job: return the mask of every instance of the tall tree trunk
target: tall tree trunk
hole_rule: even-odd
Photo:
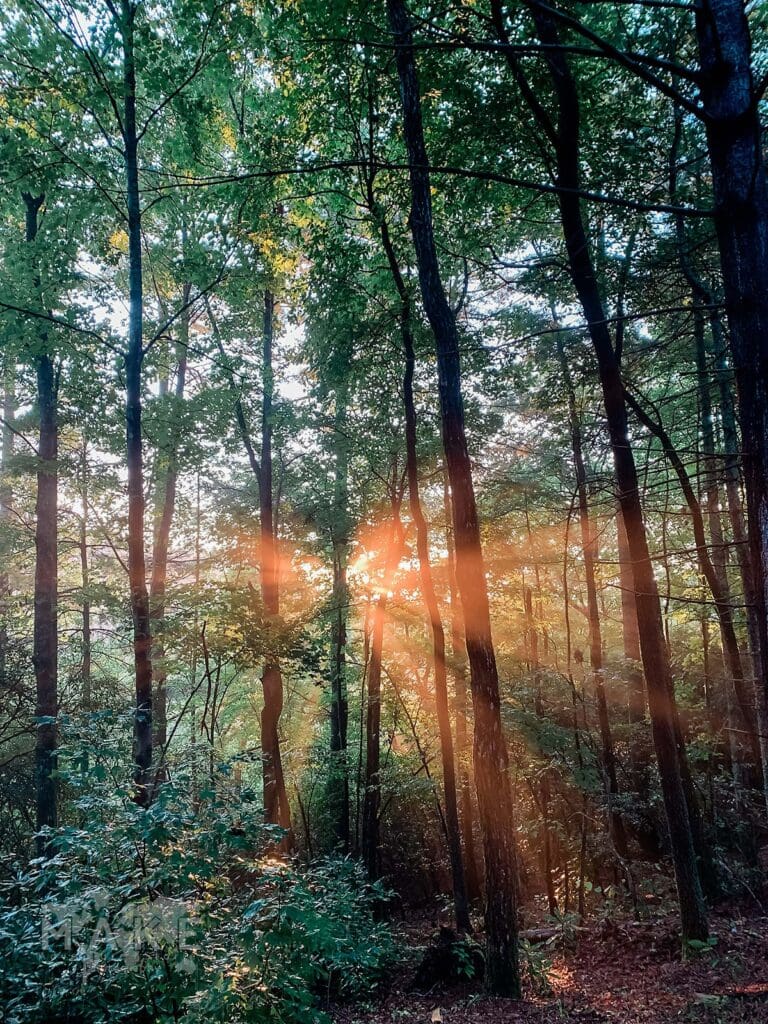
[[[40,350],[36,357],[37,399],[39,424],[35,544],[36,548],[34,598],[33,659],[36,682],[36,732],[35,755],[36,795],[36,824],[38,830],[56,827],[57,821],[57,788],[54,776],[56,763],[58,699],[58,644],[57,639],[58,583],[58,439],[57,380],[46,333],[40,332],[39,341]],[[26,191],[23,195],[26,209],[26,243],[34,247],[38,231],[38,214],[45,195],[34,196]],[[38,855],[43,857],[50,847],[48,837],[37,835]],[[34,287],[39,288],[39,276],[34,270]]]
[[[167,741],[167,673],[164,636],[168,557],[171,528],[175,509],[179,467],[180,423],[186,380],[190,318],[188,306],[192,285],[188,281],[182,288],[182,311],[179,321],[179,341],[177,347],[177,368],[174,392],[172,418],[169,428],[167,450],[158,456],[164,466],[154,532],[150,589],[150,610],[152,634],[152,658],[154,681],[153,706],[153,745],[161,753]]]
[[[628,439],[626,407],[618,357],[614,347],[591,256],[579,199],[580,177],[580,115],[578,93],[553,20],[541,8],[533,7],[531,12],[540,42],[549,49],[546,58],[557,103],[557,125],[553,125],[539,107],[532,109],[554,146],[557,164],[558,202],[572,281],[584,312],[597,360],[620,503],[624,519],[632,563],[641,648],[655,746],[670,837],[680,909],[683,941],[707,938],[707,921],[675,729],[675,704],[672,675],[664,635],[659,598],[647,541],[634,456]]]
[[[150,611],[146,575],[144,528],[145,506],[143,479],[141,374],[143,359],[143,302],[141,212],[138,166],[138,135],[136,117],[136,83],[134,33],[137,7],[135,0],[122,0],[120,26],[123,45],[123,143],[128,229],[129,284],[128,345],[124,358],[126,381],[126,439],[128,486],[128,559],[130,594],[134,641],[135,705],[133,748],[135,801],[142,806],[147,806],[151,799],[152,726],[152,679]]]
[[[396,46],[396,62],[400,83],[405,139],[410,166],[411,202],[410,225],[415,249],[423,304],[436,342],[443,445],[452,493],[457,582],[462,602],[475,718],[474,765],[486,871],[486,982],[494,994],[520,997],[520,979],[518,957],[516,891],[516,855],[513,827],[513,806],[506,745],[501,720],[498,675],[491,632],[490,613],[472,471],[465,432],[457,324],[441,280],[433,229],[429,172],[422,120],[419,85],[409,15],[402,0],[387,0],[388,17]]]
[[[236,422],[259,490],[261,559],[261,593],[267,625],[275,629],[279,615],[279,571],[273,491],[272,452],[274,382],[272,356],[275,299],[271,291],[267,289],[264,294],[263,321],[261,444],[260,457],[256,454],[242,402],[238,394],[233,374],[229,366],[217,323],[210,304],[206,299],[206,307],[214,338],[223,361],[227,366],[230,390],[235,393],[234,409]],[[261,717],[261,734],[263,769],[263,797],[265,818],[268,823],[280,825],[287,833],[281,848],[288,850],[292,844],[290,812],[282,764],[279,736],[279,722],[283,707],[283,687],[280,663],[276,651],[270,650],[267,655],[262,673],[262,686],[264,701]]]
[[[733,365],[738,389],[748,516],[749,546],[756,585],[751,589],[758,613],[761,676],[756,687],[758,731],[762,741],[765,789],[768,800],[768,625],[765,614],[768,607],[768,181],[762,148],[762,127],[751,62],[751,43],[745,7],[741,0],[712,0],[695,4],[696,30],[701,67],[700,90],[704,111],[715,204],[715,223],[719,246]]]
[[[259,483],[261,553],[261,592],[266,618],[269,625],[276,629],[279,613],[279,568],[274,508],[272,454],[274,378],[272,356],[275,300],[271,291],[266,290],[264,295],[263,334],[261,448]],[[263,767],[263,794],[266,822],[278,824],[289,833],[284,846],[290,846],[291,818],[283,770],[279,734],[279,722],[283,707],[283,685],[281,667],[277,653],[274,649],[268,652],[262,672],[262,685],[264,701],[261,717],[261,732]]]
[[[0,458],[0,530],[4,530],[10,520],[12,512],[13,492],[10,479],[11,464],[14,451],[14,438],[13,427],[16,409],[16,363],[8,354],[4,372],[2,443]],[[7,685],[8,624],[11,590],[8,572],[3,567],[0,571],[0,691]],[[9,542],[4,538],[0,538],[5,543]]]
[[[557,911],[557,902],[553,874],[553,839],[550,824],[549,804],[551,792],[550,779],[550,766],[546,765],[540,774],[539,797],[538,801],[542,819],[542,861],[549,913],[554,916]],[[541,687],[541,679],[538,644],[538,635],[534,616],[532,592],[523,579],[527,650],[530,668],[533,672],[535,693],[534,701],[536,716],[543,723],[543,713]],[[530,545],[530,524],[528,531]],[[545,752],[541,750],[542,756],[546,757]]]
[[[400,329],[405,361],[403,384],[406,444],[406,466],[409,496],[409,509],[416,532],[416,543],[422,595],[431,630],[436,711],[440,741],[445,811],[444,817],[451,869],[456,925],[459,932],[470,932],[471,928],[462,854],[456,787],[456,775],[447,680],[445,633],[434,583],[430,561],[428,525],[421,505],[418,476],[417,423],[413,387],[415,368],[415,353],[411,317],[411,299],[399,265],[386,220],[377,209],[372,183],[369,183],[369,208],[377,219],[382,242],[400,302]]]
[[[646,705],[645,686],[641,665],[641,655],[632,567],[623,515],[619,506],[616,513],[617,546],[619,565],[619,579],[621,594],[622,636],[624,660],[627,664],[628,702],[628,717],[631,724],[642,724],[645,720]]]
[[[88,451],[87,438],[83,436],[80,457],[80,488],[82,508],[82,514],[80,522],[79,548],[81,568],[82,600],[81,608],[82,626],[81,683],[82,689],[82,708],[87,713],[92,710],[92,649],[90,583],[90,574],[88,544],[89,482]]]
[[[451,620],[451,659],[455,698],[456,748],[459,778],[460,814],[465,879],[468,898],[474,902],[483,895],[475,848],[474,827],[474,813],[470,772],[468,762],[471,756],[468,735],[467,657],[462,628],[461,613],[455,571],[455,561],[450,494],[447,472],[443,476],[447,558],[446,562]]]
[[[398,485],[397,459],[393,461],[391,488],[391,521],[386,551],[382,588],[374,607],[367,675],[367,695],[365,733],[366,753],[362,818],[361,850],[367,873],[372,880],[379,876],[379,833],[381,804],[380,753],[381,711],[381,684],[384,637],[388,596],[393,576],[400,559],[402,532],[400,517],[401,493]]]
[[[627,838],[622,820],[616,808],[616,803],[619,793],[616,760],[605,688],[601,631],[595,575],[596,551],[597,542],[593,531],[588,502],[586,468],[584,462],[581,429],[573,384],[563,342],[562,334],[558,333],[556,338],[559,360],[567,395],[573,457],[576,477],[582,552],[586,582],[589,630],[590,661],[595,689],[603,766],[607,783],[609,827],[612,840],[620,857],[626,861],[628,855]]]
[[[712,554],[711,561],[720,592],[730,611],[729,618],[734,614],[730,610],[731,596],[728,574],[728,559],[720,512],[720,487],[718,465],[716,457],[711,394],[707,363],[704,315],[694,296],[694,338],[698,391],[702,456],[704,461],[702,485],[700,491],[703,496]],[[734,658],[738,656],[738,670],[743,673],[742,662],[738,647],[730,646],[736,643],[735,631],[733,621],[731,627],[732,639],[723,637],[721,627],[726,673],[725,683],[728,731],[734,770],[737,776],[741,775],[739,743],[734,727],[732,692],[735,688],[732,675]],[[754,728],[752,707],[746,724],[746,735],[755,737],[751,746],[753,757],[757,758],[755,767],[760,778],[761,750]],[[748,701],[746,684],[742,674],[740,681],[743,699]]]
[[[343,376],[336,386],[334,432],[335,468],[333,514],[331,528],[333,575],[330,670],[331,676],[330,751],[331,760],[328,787],[328,797],[335,840],[345,854],[350,850],[350,798],[347,753],[348,731],[348,702],[346,656],[348,608],[350,597],[347,579],[347,568],[349,537],[349,452],[348,421],[348,384],[346,379],[349,369],[346,364],[342,371]]]

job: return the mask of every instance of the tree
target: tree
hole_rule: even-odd
[[[486,874],[487,983],[493,993],[518,997],[520,993],[517,945],[515,848],[512,832],[513,813],[506,746],[501,725],[499,688],[472,475],[465,434],[459,356],[459,340],[455,319],[442,286],[433,233],[428,162],[421,119],[420,97],[410,21],[402,0],[388,0],[387,9],[395,44],[402,105],[405,140],[409,160],[412,204],[410,221],[424,308],[434,335],[438,364],[443,443],[451,490],[458,590],[461,596],[475,720],[474,761]]]

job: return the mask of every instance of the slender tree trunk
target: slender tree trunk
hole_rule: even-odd
[[[758,729],[763,748],[764,789],[768,800],[768,606],[768,181],[762,147],[762,127],[751,62],[751,43],[746,12],[742,0],[702,0],[695,5],[696,29],[701,68],[700,91],[704,111],[715,205],[715,225],[718,238],[733,365],[738,389],[748,516],[749,544],[755,584],[751,589],[758,616],[761,676],[756,687]]]
[[[455,562],[450,495],[447,473],[443,472],[445,521],[446,527],[447,571],[451,617],[451,649],[455,699],[456,737],[456,750],[459,775],[460,815],[467,896],[473,902],[481,897],[482,889],[475,848],[474,829],[474,813],[470,773],[471,753],[468,737],[467,674],[467,658],[462,629],[461,614],[455,572]]]
[[[549,807],[550,795],[550,766],[545,764],[540,776],[538,804],[541,812],[542,824],[542,861],[549,912],[553,916],[557,911],[557,902],[553,874],[553,858],[552,853],[553,841],[550,823]],[[534,701],[537,718],[542,722],[544,717],[542,702],[540,664],[539,660],[538,637],[534,615],[532,592],[523,579],[527,647],[530,668],[533,673],[535,694]],[[530,525],[528,531],[530,544]],[[546,757],[545,752],[541,751],[542,756]]]
[[[709,319],[714,350],[722,429],[722,436],[725,453],[723,471],[729,518],[746,608],[746,620],[751,658],[752,685],[755,701],[757,725],[763,771],[763,786],[768,803],[768,732],[765,727],[768,722],[768,709],[761,709],[761,703],[766,701],[765,674],[761,650],[760,599],[758,594],[747,526],[745,519],[741,491],[740,447],[733,392],[733,375],[727,361],[727,342],[719,311],[712,308]]]
[[[713,572],[723,599],[727,603],[731,619],[731,594],[728,576],[728,559],[720,512],[720,486],[713,425],[713,417],[707,361],[704,315],[694,296],[694,336],[700,418],[701,448],[704,461],[702,492],[712,553],[711,558]],[[733,661],[737,657],[743,700],[748,701],[748,690],[743,675],[742,661],[736,639],[734,624],[732,621],[729,636],[724,636],[721,624],[721,638],[723,642],[728,730],[734,770],[739,784],[743,783],[740,746],[734,727],[732,693],[735,689],[733,674]],[[746,735],[755,736],[751,747],[753,756],[757,758],[755,767],[760,778],[761,750],[754,728],[752,706],[746,725]]]
[[[365,613],[363,619],[363,656],[360,680],[360,694],[358,728],[358,744],[355,783],[355,831],[354,854],[365,861],[363,846],[364,763],[363,754],[366,744],[367,714],[367,681],[370,662],[371,640],[371,627],[372,615],[375,611],[369,594],[366,600]]]
[[[558,354],[568,401],[570,428],[576,478],[582,548],[586,582],[589,628],[590,661],[595,689],[603,766],[607,783],[609,826],[612,840],[620,857],[626,861],[628,854],[626,834],[622,820],[615,807],[619,793],[616,760],[605,688],[600,620],[595,576],[596,542],[589,512],[586,471],[583,454],[581,428],[573,385],[561,333],[557,337]]]
[[[253,445],[242,401],[236,394],[234,405],[235,417],[251,469],[259,487],[261,556],[261,593],[267,625],[277,627],[279,614],[279,569],[273,491],[272,449],[274,382],[272,355],[274,320],[274,295],[267,289],[264,295],[263,322],[261,450],[259,459]],[[281,825],[288,833],[281,847],[286,851],[291,845],[291,820],[282,764],[279,734],[279,722],[283,707],[283,685],[279,658],[273,649],[268,652],[262,672],[262,686],[264,701],[261,718],[261,734],[263,769],[263,794],[265,818],[268,823]],[[226,355],[211,305],[205,302],[214,337],[222,359],[226,361]],[[237,392],[233,374],[228,372],[230,390]]]
[[[162,751],[167,741],[167,667],[165,663],[165,603],[170,535],[175,509],[179,468],[178,461],[179,446],[181,441],[179,418],[181,414],[186,381],[190,318],[190,312],[187,307],[193,286],[188,281],[182,288],[182,311],[179,321],[179,342],[177,348],[177,368],[173,400],[174,406],[168,433],[168,446],[166,451],[158,454],[164,466],[154,532],[150,589],[150,609],[152,636],[152,658],[154,681],[153,706],[153,744],[157,750]]]
[[[80,524],[79,547],[81,570],[82,598],[81,612],[82,618],[82,644],[81,667],[82,707],[86,714],[92,710],[92,652],[90,582],[88,543],[89,485],[88,448],[87,439],[83,436],[80,457],[80,482],[82,509]]]
[[[471,466],[465,433],[457,324],[442,284],[433,231],[429,169],[422,121],[419,86],[409,15],[402,0],[387,0],[389,21],[396,45],[396,62],[400,83],[405,139],[410,164],[411,204],[410,224],[416,255],[423,303],[436,343],[443,443],[452,494],[457,582],[462,601],[475,719],[474,764],[486,870],[486,983],[493,993],[517,998],[520,994],[517,933],[516,856],[513,827],[513,806],[506,745],[501,720],[498,675],[491,631],[489,604]]]
[[[39,341],[41,350],[36,357],[37,398],[39,431],[35,542],[36,549],[34,595],[33,660],[36,682],[36,734],[35,753],[36,825],[38,830],[53,828],[57,825],[57,788],[54,774],[56,765],[58,698],[58,648],[57,625],[58,599],[58,444],[57,379],[46,335],[40,331]],[[24,192],[23,197],[26,210],[26,243],[33,247],[38,233],[38,215],[45,197]],[[50,848],[49,837],[37,835],[38,856],[44,856]],[[34,270],[34,288],[39,289],[39,276]]]
[[[274,295],[268,290],[264,294],[262,379],[263,389],[259,486],[261,545],[261,591],[266,617],[271,626],[276,627],[279,614],[279,569],[273,493],[272,449],[274,380],[272,355],[274,320]],[[279,734],[279,722],[283,707],[283,685],[280,661],[276,652],[272,649],[267,655],[262,674],[262,685],[264,700],[261,718],[264,808],[267,822],[278,824],[290,834],[291,820],[283,770]]]
[[[333,554],[333,577],[331,643],[331,665],[330,766],[328,796],[335,840],[346,855],[350,847],[350,799],[347,754],[348,724],[348,704],[346,656],[348,608],[350,597],[347,579],[347,566],[349,539],[349,492],[348,384],[345,378],[349,370],[346,366],[343,371],[344,377],[337,386],[336,397],[334,445],[335,453],[334,505],[331,529]]]
[[[423,597],[432,635],[435,696],[442,762],[446,827],[451,865],[456,923],[459,932],[467,932],[471,929],[462,855],[456,788],[456,778],[447,681],[445,635],[430,564],[428,526],[422,510],[419,491],[416,440],[416,414],[413,393],[415,358],[410,326],[403,323],[402,334],[406,362],[403,388],[406,424],[407,467],[410,513],[416,528],[416,540]],[[404,309],[403,320],[408,322],[409,312]]]
[[[134,36],[136,4],[133,0],[122,0],[120,26],[123,44],[123,142],[128,228],[129,283],[128,344],[124,359],[126,382],[126,440],[128,483],[128,556],[130,599],[133,623],[135,688],[136,700],[133,737],[135,801],[144,807],[151,801],[152,727],[152,677],[150,611],[146,574],[144,529],[145,507],[143,480],[141,371],[143,360],[143,303],[141,213],[138,167],[138,135],[136,117],[136,82]]]
[[[689,808],[683,783],[675,726],[675,706],[672,675],[662,624],[660,602],[648,546],[634,457],[628,438],[627,412],[620,372],[620,362],[614,347],[592,260],[578,193],[580,185],[580,114],[577,90],[554,23],[546,13],[537,7],[530,9],[541,44],[553,48],[546,57],[557,104],[557,123],[555,127],[544,114],[542,124],[556,151],[558,185],[565,189],[557,195],[571,277],[585,315],[597,360],[620,503],[626,528],[633,573],[641,648],[654,740],[671,843],[680,906],[683,941],[707,938],[706,912],[698,872]],[[534,116],[541,116],[540,109],[534,109]]]
[[[615,515],[621,598],[623,652],[628,690],[627,699],[628,721],[632,729],[629,744],[629,756],[631,768],[632,788],[638,795],[644,806],[648,806],[650,781],[648,751],[646,743],[646,691],[642,668],[640,644],[632,567],[623,515],[619,506]],[[655,827],[651,833],[654,838],[654,848],[659,849]]]
[[[397,482],[397,463],[395,459],[392,472],[391,513],[390,533],[387,542],[383,580],[380,595],[374,606],[367,676],[367,695],[365,732],[366,754],[362,820],[362,832],[361,847],[363,860],[370,879],[379,878],[379,836],[381,801],[381,784],[380,773],[381,765],[380,744],[381,722],[381,683],[384,637],[388,596],[393,576],[400,559],[402,528],[400,517],[401,497]]]
[[[631,560],[623,516],[619,507],[616,513],[617,542],[619,566],[619,581],[621,593],[622,632],[624,658],[627,664],[628,700],[628,716],[630,724],[640,724],[645,721],[646,707],[645,685],[642,672],[640,644]]]
[[[10,478],[11,465],[14,451],[14,438],[13,427],[16,410],[16,368],[15,361],[8,355],[4,373],[2,444],[0,459],[0,530],[4,529],[11,517],[12,511],[13,494]],[[2,568],[0,574],[0,691],[7,686],[8,621],[10,610],[11,587],[8,573]]]
[[[369,183],[369,208],[377,219],[382,242],[400,302],[400,328],[405,360],[403,386],[406,444],[406,463],[410,514],[416,530],[416,543],[422,594],[432,636],[433,663],[436,711],[440,741],[445,810],[445,826],[451,868],[456,925],[459,932],[471,932],[471,926],[463,863],[456,788],[456,775],[447,680],[445,633],[434,584],[430,560],[428,525],[421,506],[418,475],[417,425],[413,386],[415,367],[415,353],[411,317],[411,299],[397,259],[387,223],[377,209],[372,183]]]

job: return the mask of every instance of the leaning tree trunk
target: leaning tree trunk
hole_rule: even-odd
[[[405,137],[410,167],[411,203],[410,225],[416,254],[422,299],[434,336],[437,358],[443,445],[452,493],[457,582],[462,601],[475,719],[474,764],[486,870],[486,982],[494,994],[520,997],[520,980],[518,956],[516,889],[516,854],[513,826],[513,805],[506,744],[502,727],[498,674],[491,632],[490,611],[472,473],[465,430],[457,324],[441,280],[433,229],[429,171],[422,119],[419,85],[409,15],[402,0],[387,0],[388,18],[395,42]]]
[[[766,796],[768,800],[768,589],[768,181],[762,147],[762,131],[758,99],[751,63],[751,39],[743,0],[712,0],[695,4],[697,38],[700,60],[700,91],[704,112],[715,205],[715,218],[734,371],[738,388],[751,560],[756,580],[753,596],[758,608],[761,677],[756,688],[758,725],[763,747],[763,768]]]
[[[627,412],[618,358],[615,351],[590,252],[587,233],[580,206],[580,110],[577,90],[553,20],[539,7],[530,8],[539,39],[548,49],[546,59],[557,104],[557,122],[554,126],[539,107],[532,109],[554,146],[557,164],[558,201],[571,278],[584,312],[597,360],[620,503],[626,529],[633,572],[641,650],[655,747],[670,838],[680,908],[683,941],[706,938],[708,932],[705,908],[675,728],[676,711],[672,675],[664,635],[659,598],[649,551],[634,457],[628,438]]]
[[[39,426],[35,542],[36,551],[34,593],[33,657],[36,684],[35,780],[36,802],[36,825],[38,830],[54,828],[57,823],[57,788],[54,774],[56,765],[58,696],[57,688],[58,678],[57,614],[58,596],[58,440],[57,379],[46,336],[42,331],[39,338],[40,351],[36,358],[37,398]],[[26,209],[26,243],[34,247],[38,231],[38,214],[45,195],[33,196],[25,191],[23,195]],[[49,836],[37,835],[38,856],[44,856],[50,848]],[[39,276],[34,269],[34,287],[39,290]]]
[[[143,480],[141,375],[143,359],[143,303],[141,213],[138,168],[138,135],[136,117],[136,82],[134,36],[136,5],[130,0],[122,0],[120,26],[123,44],[123,143],[128,229],[129,284],[128,343],[125,355],[126,403],[125,409],[128,488],[128,567],[134,644],[135,704],[133,748],[135,799],[140,806],[147,806],[151,799],[152,725],[152,679],[150,611],[146,574],[144,529],[145,507]]]

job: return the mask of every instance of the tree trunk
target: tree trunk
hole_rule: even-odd
[[[557,911],[557,902],[553,875],[552,836],[549,811],[550,791],[550,765],[546,764],[540,773],[539,796],[538,801],[542,819],[542,861],[549,912],[553,917]],[[537,631],[534,617],[532,591],[523,578],[526,636],[529,664],[534,676],[534,705],[537,718],[543,723],[543,715],[540,668]],[[530,543],[530,525],[528,525],[529,545]],[[540,750],[542,757],[546,757],[544,751]]]
[[[623,822],[615,806],[619,793],[616,760],[605,688],[600,620],[595,576],[596,542],[589,512],[586,471],[584,460],[581,431],[575,393],[561,333],[556,337],[559,360],[567,395],[572,447],[576,477],[582,552],[586,582],[589,629],[590,660],[595,689],[603,766],[607,785],[609,828],[616,851],[624,861],[628,856],[627,840]]]
[[[410,514],[416,530],[416,543],[422,595],[431,631],[436,711],[440,741],[445,810],[445,823],[451,870],[456,924],[458,932],[470,932],[471,928],[462,854],[456,787],[456,776],[447,679],[445,633],[434,584],[430,560],[428,525],[421,506],[418,475],[417,425],[413,386],[415,367],[415,353],[411,319],[411,302],[409,293],[401,272],[386,220],[378,213],[371,183],[369,183],[369,208],[377,219],[382,242],[400,302],[400,328],[405,360],[403,386],[406,444],[406,462]]]
[[[557,126],[544,122],[555,149],[557,164],[558,201],[571,277],[583,309],[596,355],[621,508],[625,523],[633,573],[642,658],[647,688],[653,735],[669,831],[680,907],[683,941],[707,938],[706,912],[697,867],[689,810],[682,778],[675,729],[675,705],[671,670],[664,636],[659,597],[648,547],[635,462],[627,431],[627,412],[618,358],[614,348],[592,260],[578,193],[580,185],[580,116],[578,94],[553,21],[542,9],[533,7],[531,12],[539,39],[544,46],[556,48],[548,52],[546,58],[557,103]]]
[[[16,368],[15,361],[8,355],[4,373],[2,444],[0,459],[0,530],[4,530],[12,515],[13,492],[10,480],[11,465],[14,449],[14,439],[13,426],[16,409]],[[3,568],[0,572],[0,690],[4,690],[7,685],[8,622],[11,591],[8,573]],[[9,543],[5,538],[0,537],[0,543]]]
[[[468,764],[471,758],[468,736],[467,678],[466,649],[464,642],[456,579],[450,495],[447,473],[443,473],[447,557],[446,561],[451,615],[451,660],[454,683],[456,732],[456,750],[459,775],[460,815],[467,896],[473,903],[482,896],[482,888],[475,849],[474,826],[474,813],[470,772]]]
[[[402,528],[400,520],[401,497],[397,482],[397,463],[395,459],[392,472],[391,511],[390,533],[387,543],[383,581],[379,597],[374,606],[367,676],[367,696],[365,733],[366,753],[362,821],[361,851],[368,875],[373,881],[379,876],[379,834],[381,799],[380,760],[381,682],[384,635],[388,597],[393,575],[400,559]]]
[[[720,592],[729,609],[729,618],[732,618],[730,586],[728,576],[728,558],[720,511],[720,487],[715,445],[712,404],[707,364],[704,315],[694,296],[694,340],[697,375],[702,456],[704,460],[703,481],[700,492],[703,496],[712,554],[711,561]],[[741,657],[736,640],[734,624],[732,621],[728,638],[721,633],[726,671],[725,685],[729,742],[737,784],[743,783],[740,748],[733,720],[733,660],[737,657],[743,699],[748,700]],[[761,763],[761,750],[754,728],[752,707],[746,725],[746,736],[754,737],[751,747],[758,776],[763,779],[759,770]]]
[[[81,667],[82,707],[86,713],[92,711],[92,652],[90,581],[88,543],[89,482],[88,459],[88,444],[85,435],[82,440],[82,447],[80,457],[80,480],[82,511],[80,522],[79,548],[81,568],[82,600],[81,610],[82,620],[82,644]]]
[[[143,359],[143,302],[141,213],[138,168],[138,138],[136,118],[136,83],[134,37],[136,5],[132,0],[122,0],[120,26],[123,44],[123,139],[128,231],[129,280],[128,343],[124,359],[126,380],[126,439],[128,486],[128,558],[131,612],[133,621],[135,688],[136,699],[133,738],[135,801],[142,806],[147,806],[151,799],[152,727],[152,677],[150,611],[146,575],[144,528],[145,506],[143,480],[141,375]]]
[[[181,438],[178,418],[181,414],[186,380],[189,336],[190,312],[187,308],[192,288],[188,281],[182,288],[182,311],[179,322],[179,342],[177,348],[177,369],[173,401],[174,405],[169,429],[167,451],[158,454],[159,460],[165,463],[154,531],[150,588],[150,608],[152,635],[152,658],[154,681],[153,708],[153,745],[161,753],[167,741],[167,668],[165,662],[164,628],[165,624],[165,602],[170,534],[175,509],[178,477],[178,455]]]
[[[491,631],[489,605],[472,474],[464,423],[458,332],[455,318],[442,285],[433,231],[429,171],[422,121],[419,86],[410,21],[403,0],[387,0],[389,21],[396,45],[396,62],[400,83],[405,139],[410,166],[411,204],[410,222],[424,307],[434,335],[437,357],[443,445],[452,493],[457,582],[462,601],[475,719],[474,764],[486,870],[486,982],[492,993],[518,998],[520,994],[517,933],[516,880],[516,855],[513,827],[513,809],[506,744],[502,728],[498,675]]]
[[[348,390],[346,375],[350,371],[346,365],[342,372],[344,376],[337,386],[334,427],[335,469],[333,515],[331,529],[333,564],[333,579],[330,670],[331,677],[330,752],[331,760],[328,787],[328,798],[335,840],[345,854],[350,850],[350,799],[347,754],[348,722],[348,700],[346,670],[347,621],[350,596],[347,580],[347,566],[349,539],[348,487],[349,483]]]
[[[58,441],[57,380],[46,334],[41,331],[38,338],[40,350],[36,357],[37,399],[39,430],[35,542],[36,549],[34,595],[33,660],[36,682],[35,782],[36,798],[36,825],[38,830],[55,828],[57,821],[57,788],[54,776],[56,764],[58,700],[58,654],[57,631],[58,591]],[[23,197],[26,209],[26,243],[34,247],[38,231],[38,214],[45,197],[24,192]],[[45,856],[50,848],[49,837],[37,835],[38,856]],[[39,289],[39,276],[34,269],[34,288]]]
[[[261,449],[259,484],[261,553],[261,591],[267,624],[276,629],[279,613],[279,569],[274,510],[272,457],[273,409],[274,381],[272,355],[274,315],[274,296],[268,289],[264,295],[263,334]],[[262,675],[262,685],[264,701],[261,718],[261,731],[263,766],[263,796],[266,822],[281,825],[289,833],[283,846],[290,846],[291,819],[283,770],[279,734],[279,722],[283,707],[283,686],[280,660],[274,649],[267,653]],[[274,645],[278,639],[274,635],[269,638]]]
[[[758,730],[762,742],[764,786],[768,800],[768,601],[768,182],[762,149],[762,131],[751,62],[751,43],[746,13],[742,0],[713,0],[695,5],[696,27],[701,69],[700,92],[704,110],[715,206],[715,225],[718,238],[733,365],[738,388],[751,560],[756,583],[752,594],[758,613],[761,676],[756,686]]]
[[[632,567],[623,515],[619,506],[616,512],[617,545],[619,565],[619,579],[621,594],[622,634],[624,659],[626,663],[628,690],[628,719],[631,724],[639,725],[645,721],[646,709],[645,685],[641,665],[641,655]]]

